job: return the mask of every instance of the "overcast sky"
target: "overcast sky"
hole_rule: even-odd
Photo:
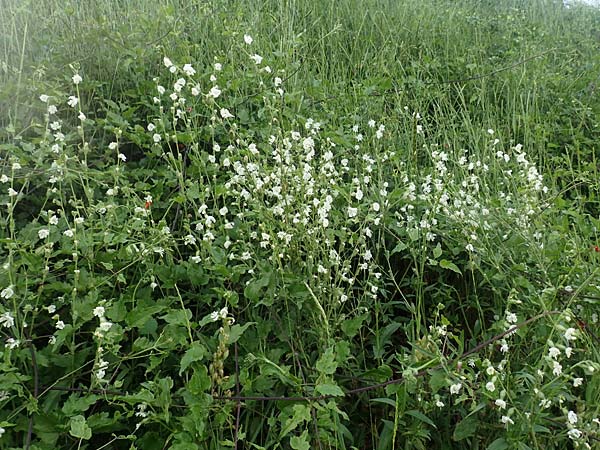
[[[600,0],[564,0],[564,3],[567,5],[572,4],[578,2],[584,3],[590,5],[600,6]]]

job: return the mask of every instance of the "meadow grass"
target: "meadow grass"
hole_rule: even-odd
[[[600,11],[584,6],[563,7],[559,1],[444,1],[306,0],[41,2],[4,0],[0,13],[0,165],[1,169],[0,328],[4,341],[0,380],[0,448],[276,449],[511,448],[597,448],[600,441],[600,343],[597,330],[600,299],[598,172]]]

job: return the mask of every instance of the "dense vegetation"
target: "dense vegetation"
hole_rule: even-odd
[[[0,9],[0,328],[0,448],[185,450],[190,449],[539,449],[600,448],[600,198],[598,150],[600,139],[600,11],[550,0],[336,0],[212,0],[50,1],[3,0]]]

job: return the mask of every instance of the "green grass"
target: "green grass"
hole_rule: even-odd
[[[600,293],[599,144],[600,11],[587,7],[564,8],[559,0],[446,1],[303,0],[42,2],[5,0],[0,11],[0,190],[1,291],[0,448],[277,449],[350,449],[435,448],[528,449],[597,448],[600,441],[600,345],[597,329]],[[165,56],[177,67],[170,74]]]

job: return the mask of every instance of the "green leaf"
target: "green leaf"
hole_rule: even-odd
[[[366,378],[378,382],[383,382],[389,380],[393,374],[393,370],[388,365],[384,364],[376,368],[371,369],[359,375],[362,378]]]
[[[486,450],[504,450],[508,448],[509,446],[507,442],[504,438],[498,438],[489,445]]]
[[[430,372],[429,383],[431,390],[433,394],[437,393],[440,389],[446,386],[447,380],[447,376],[444,370],[432,370]]]
[[[414,242],[418,240],[419,238],[419,234],[418,230],[414,228],[410,228],[408,231],[408,235],[411,241]]]
[[[338,386],[336,384],[322,383],[323,384],[318,384],[315,389],[316,392],[321,395],[341,396],[345,395],[342,389]]]
[[[456,425],[453,435],[453,440],[458,441],[462,440],[466,438],[474,435],[479,428],[479,421],[476,415],[472,414],[467,416]]]
[[[174,325],[178,325],[187,326],[188,322],[192,317],[192,312],[188,309],[183,310],[178,310],[172,311],[160,317],[163,320],[170,324]]]
[[[91,438],[92,434],[92,430],[87,424],[84,416],[80,415],[76,415],[70,419],[70,434],[74,437],[87,440]]]
[[[396,245],[392,250],[390,254],[392,255],[403,251],[407,248],[407,245],[400,241],[396,244]]]
[[[321,373],[325,374],[330,375],[334,374],[337,368],[337,363],[334,352],[333,347],[329,347],[325,352],[319,359],[316,364],[316,369]]]
[[[192,362],[199,361],[203,359],[207,352],[206,347],[198,342],[193,342],[182,358],[181,360],[179,374],[180,375],[189,367]]]
[[[366,314],[358,316],[351,319],[345,320],[341,325],[342,330],[346,335],[347,337],[351,338],[355,336],[358,332],[367,316]]]
[[[435,259],[439,258],[442,254],[441,244],[440,246],[439,242],[433,250],[433,255]]]
[[[382,403],[392,407],[395,408],[396,408],[396,402],[393,400],[389,398],[374,398],[369,401],[373,402]]]
[[[255,324],[255,322],[248,322],[247,324],[241,325],[236,324],[231,327],[229,335],[229,343],[232,344],[238,341],[239,339],[248,327]]]
[[[292,407],[293,415],[287,419],[282,426],[280,434],[280,438],[285,436],[295,429],[299,425],[303,422],[307,422],[311,420],[310,410],[309,406],[302,404],[297,404]]]
[[[308,450],[310,449],[310,445],[307,440],[308,436],[308,431],[306,430],[299,436],[294,436],[290,438],[290,445],[292,449],[297,450]]]
[[[211,381],[206,367],[203,365],[199,367],[194,369],[194,373],[191,378],[187,385],[188,390],[195,395],[200,395],[208,391],[211,386]]]
[[[91,394],[82,397],[76,393],[72,393],[69,397],[65,402],[62,408],[62,412],[67,416],[73,416],[77,413],[85,412],[91,405],[95,404],[99,397],[97,395]]]
[[[437,429],[437,427],[433,421],[425,415],[419,411],[415,410],[409,410],[405,413],[415,418],[432,426],[432,427]]]
[[[462,273],[458,267],[453,263],[447,260],[443,259],[439,262],[440,267],[444,268],[445,269],[451,270],[457,273],[462,275]]]
[[[247,299],[251,301],[255,302],[259,300],[261,296],[261,291],[265,288],[270,284],[270,274],[267,274],[257,280],[252,281],[248,284],[244,290],[244,294]]]

